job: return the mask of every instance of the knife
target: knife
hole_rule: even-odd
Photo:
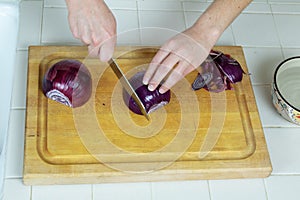
[[[108,62],[113,71],[120,81],[123,87],[131,96],[138,106],[141,112],[146,118],[148,120],[150,120],[149,116],[141,100],[138,96],[137,94],[126,77],[116,62],[112,57]]]

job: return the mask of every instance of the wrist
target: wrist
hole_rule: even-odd
[[[192,30],[194,39],[202,45],[209,51],[211,50],[221,35],[223,31],[215,25],[211,23],[203,22],[200,20],[198,20],[191,28],[190,26],[190,30]]]

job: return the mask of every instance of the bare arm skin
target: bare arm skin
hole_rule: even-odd
[[[221,35],[225,30],[242,11],[250,4],[252,0],[215,0],[191,27],[179,34],[173,37],[162,46],[152,60],[147,70],[143,79],[143,83],[148,86],[148,90],[153,90],[158,87],[162,80],[165,80],[159,91],[163,93],[167,91],[186,75],[197,68],[207,57],[209,53]],[[69,13],[69,22],[71,30],[75,38],[81,39],[82,42],[88,45],[90,54],[99,56],[100,60],[107,61],[112,57],[116,41],[116,21],[112,13],[103,0],[66,0]]]
[[[251,3],[251,0],[215,0],[210,6],[199,18],[192,27],[175,36],[162,46],[152,60],[144,76],[143,83],[148,86],[148,90],[153,90],[158,87],[158,86],[163,79],[167,77],[167,78],[163,84],[159,89],[160,93],[164,93],[168,90],[186,75],[197,68],[207,57],[209,53],[221,35],[225,30],[242,11],[244,9]]]

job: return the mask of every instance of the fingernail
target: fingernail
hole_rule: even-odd
[[[161,86],[159,89],[159,93],[163,94],[167,92],[167,91],[170,89],[164,86]]]
[[[148,90],[153,91],[154,91],[155,88],[153,84],[149,84],[148,86]]]
[[[161,94],[162,94],[166,92],[165,89],[161,88],[159,90],[160,95]]]
[[[148,84],[148,80],[144,78],[142,81],[144,85],[147,85]]]

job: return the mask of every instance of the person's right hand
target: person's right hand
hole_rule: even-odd
[[[74,37],[81,40],[84,44],[88,45],[89,52],[91,56],[99,56],[101,61],[106,62],[112,57],[114,50],[116,42],[116,22],[115,18],[112,13],[103,0],[66,0],[67,5],[69,14],[68,17],[70,28]]]

